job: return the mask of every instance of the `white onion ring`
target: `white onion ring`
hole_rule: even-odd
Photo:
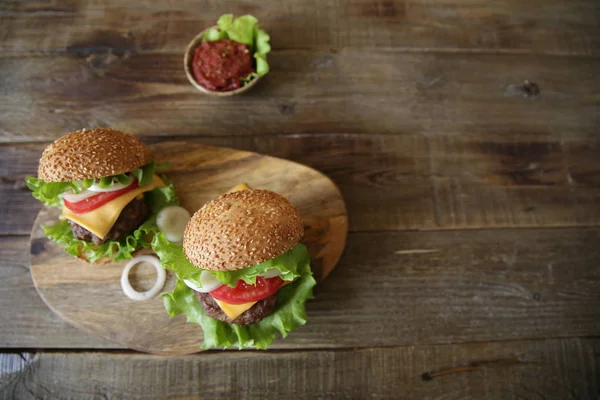
[[[156,218],[156,223],[160,231],[165,235],[166,239],[173,243],[180,243],[183,239],[184,233],[187,225],[191,217],[190,213],[185,208],[178,206],[169,206],[160,210]]]
[[[223,285],[223,284],[214,277],[210,272],[206,271],[202,271],[200,276],[200,280],[201,286],[199,286],[194,282],[190,280],[184,280],[184,283],[193,290],[202,293],[207,293],[212,291]]]
[[[81,201],[86,199],[97,194],[97,193],[86,190],[76,194],[71,190],[61,194],[61,197],[69,202],[73,203]]]
[[[261,276],[267,279],[273,278],[278,276],[280,275],[280,271],[279,270],[275,268],[272,268],[268,270],[263,274],[259,276]]]
[[[121,284],[124,294],[131,299],[137,301],[145,301],[155,296],[164,286],[166,279],[166,273],[161,264],[158,258],[153,256],[144,255],[135,257],[127,264],[123,270],[121,277]],[[142,262],[147,262],[153,265],[157,274],[157,279],[152,288],[144,292],[137,292],[131,285],[129,278],[129,273],[132,268]]]
[[[131,185],[132,181],[127,184],[121,184],[117,182],[112,185],[108,188],[102,188],[97,184],[95,183],[90,186],[87,190],[98,193],[99,192],[111,192],[123,189]]]
[[[202,289],[202,287],[198,285],[193,281],[186,279],[184,279],[183,282],[190,288],[195,291],[201,291]]]

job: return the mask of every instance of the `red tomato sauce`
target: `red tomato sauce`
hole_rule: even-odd
[[[242,79],[254,72],[252,61],[253,60],[251,52],[247,45],[236,42],[229,39],[222,39],[215,41],[206,41],[196,48],[192,63],[194,77],[198,83],[209,90],[218,91],[227,91],[234,90],[242,86]]]

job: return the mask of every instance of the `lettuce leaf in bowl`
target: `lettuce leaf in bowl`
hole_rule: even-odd
[[[266,75],[269,71],[269,66],[267,60],[267,54],[271,51],[271,47],[269,43],[270,37],[265,31],[259,28],[258,23],[258,19],[251,15],[246,15],[234,18],[232,14],[225,14],[220,17],[217,22],[217,27],[206,30],[203,36],[204,41],[214,41],[224,39],[228,39],[248,45],[253,54],[256,64],[256,72],[243,79],[246,83],[256,77]]]

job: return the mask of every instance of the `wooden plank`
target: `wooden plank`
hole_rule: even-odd
[[[355,233],[349,235],[346,250],[339,265],[327,280],[316,287],[316,299],[308,303],[308,324],[296,331],[285,340],[276,342],[275,348],[317,348],[363,346],[394,346],[600,335],[600,233],[600,228],[576,229],[522,229],[409,232]],[[29,272],[24,268],[15,273],[13,268],[10,276],[0,280],[0,335],[3,347],[28,348],[102,347],[107,344],[75,335],[75,341],[68,335],[65,326],[44,307],[34,291]],[[11,254],[24,254],[27,250],[27,238],[3,239],[1,246],[19,248],[18,252],[10,251],[3,258],[8,265],[15,264],[9,258]]]
[[[166,5],[147,1],[135,4],[121,0],[97,2],[74,1],[51,4],[39,0],[4,4],[0,10],[3,20],[0,35],[3,39],[0,52],[85,52],[91,49],[111,49],[115,52],[138,52],[152,50],[183,52],[187,43],[201,30],[214,24],[219,15],[253,13],[271,35],[275,50],[294,48],[345,48],[352,47],[449,50],[484,50],[586,55],[599,53],[600,31],[597,22],[597,3],[592,0],[581,0],[566,3],[559,0],[538,0],[523,2],[517,0],[489,1],[447,0],[443,1],[417,0],[410,1],[388,0],[375,2],[368,0],[341,0],[334,2],[303,1],[299,0],[265,1],[259,4],[212,0],[199,3],[189,0]]]
[[[1,327],[0,342],[0,348],[9,347],[13,348],[23,344],[27,347],[41,348],[46,347],[55,347],[115,348],[112,342],[92,336],[67,324],[49,310],[37,293],[33,285],[30,273],[29,241],[28,237],[9,237],[5,236],[0,238],[0,323]],[[0,377],[0,388],[3,381]]]
[[[30,231],[36,216],[42,207],[41,203],[31,196],[31,192],[20,182],[16,185],[11,183],[0,182],[0,197],[2,201],[0,208],[0,235],[9,235],[14,234],[19,235],[28,234]]]
[[[515,136],[511,137],[479,135],[440,135],[429,137],[407,134],[396,136],[376,135],[330,134],[316,135],[241,136],[206,138],[181,138],[187,141],[237,148],[290,159],[310,166],[328,175],[340,188],[347,204],[351,231],[367,231],[409,229],[443,229],[489,227],[597,225],[600,221],[600,190],[597,160],[600,156],[600,142],[596,139],[580,139],[560,140],[541,136],[536,138]],[[38,159],[44,148],[43,144],[0,146],[0,195],[7,200],[0,205],[0,234],[28,234],[40,207],[23,183],[23,177],[36,173]],[[156,143],[174,138],[145,137],[147,143]]]
[[[247,94],[232,99],[214,98],[200,94],[186,81],[180,57],[173,53],[157,53],[117,55],[98,52],[85,56],[57,55],[43,57],[21,56],[0,58],[0,67],[4,72],[0,82],[1,142],[51,141],[68,131],[88,127],[109,126],[143,136],[224,136],[323,133],[340,133],[421,134],[429,136],[449,134],[567,138],[593,136],[597,133],[598,58],[553,57],[492,54],[432,54],[346,49],[339,51],[291,50],[274,54],[271,60],[272,72]],[[524,79],[536,83],[539,93],[526,98],[527,87],[523,87]]]
[[[551,140],[520,142],[490,140],[482,135],[476,136],[465,135],[458,137],[439,137],[431,141],[432,183],[437,206],[436,213],[439,225],[444,227],[537,226],[553,225],[558,221],[568,224],[594,224],[600,220],[600,192],[597,178],[598,174],[597,161],[600,156],[600,142],[597,138],[590,140],[577,141]]]
[[[5,383],[0,386],[0,399],[65,398],[92,399],[101,398],[120,398],[135,399],[160,398],[263,399],[267,398],[320,399],[422,399],[429,398],[532,399],[593,399],[598,393],[598,357],[593,348],[599,344],[599,339],[562,339],[551,340],[436,346],[282,352],[209,352],[193,356],[163,357],[138,354],[53,352],[0,354],[0,375]],[[447,372],[425,381],[422,376],[433,371]]]

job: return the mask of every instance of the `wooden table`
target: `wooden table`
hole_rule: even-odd
[[[111,0],[50,2],[0,1],[0,348],[0,398],[120,399],[193,398],[362,399],[366,398],[591,399],[600,395],[600,118],[600,8],[596,0],[500,0],[408,1],[360,0],[314,1],[286,0],[254,2],[225,0],[164,2]],[[347,203],[351,229],[342,262],[308,305],[309,325],[292,334],[299,340],[280,343],[277,351],[214,351],[188,356],[160,357],[133,352],[69,326],[47,308],[35,292],[29,271],[29,232],[40,206],[24,186],[23,177],[34,174],[43,146],[70,130],[107,125],[142,136],[147,143],[181,140],[250,150],[298,161],[328,174],[339,186]],[[187,82],[182,65],[183,50],[194,35],[226,12],[255,14],[272,37],[271,74],[244,96],[224,99],[202,96]],[[310,328],[311,320],[334,331],[350,318],[356,328],[330,336]]]

